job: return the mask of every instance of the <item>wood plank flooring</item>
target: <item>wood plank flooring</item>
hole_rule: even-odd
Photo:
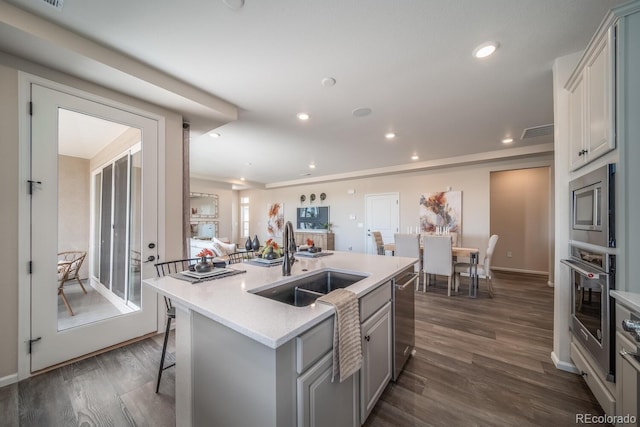
[[[33,377],[0,389],[0,427],[28,426],[40,427],[103,426],[143,426],[164,427],[175,426],[175,369],[164,370],[159,394],[155,393],[156,378],[162,346],[162,334]],[[175,340],[172,331],[168,349],[168,364],[173,360],[174,344]]]
[[[459,295],[447,298],[446,283],[441,280],[428,293],[416,293],[416,353],[408,362],[397,383],[390,383],[364,426],[370,427],[439,426],[575,426],[575,413],[603,414],[601,409],[580,376],[556,370],[551,361],[553,310],[553,289],[540,277],[501,274],[494,281],[495,298],[490,299],[483,284],[477,299],[469,299],[464,280]],[[164,371],[160,394],[154,394],[155,378],[160,356],[162,334],[55,370],[0,389],[0,426],[175,426],[174,368]],[[173,335],[168,350],[173,351]]]
[[[430,288],[428,293],[416,292],[416,353],[408,362],[397,382],[389,384],[366,423],[365,427],[411,426],[575,426],[577,413],[603,414],[601,408],[580,376],[557,370],[550,359],[553,337],[553,289],[546,284],[546,277],[502,273],[494,279],[494,299],[489,298],[483,281],[477,299],[468,299],[468,287],[464,280],[458,295],[447,298],[446,281],[439,279],[437,288]]]

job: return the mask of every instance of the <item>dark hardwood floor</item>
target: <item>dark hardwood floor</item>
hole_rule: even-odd
[[[151,426],[156,427],[175,426],[175,369],[164,371],[159,394],[155,394],[156,378],[162,346],[162,334],[42,374],[0,389],[0,426],[66,427],[79,426]],[[172,332],[168,350],[174,352],[174,338]],[[168,354],[168,364],[173,358],[173,354]]]
[[[457,296],[447,297],[446,281],[439,279],[437,288],[416,294],[416,353],[409,360],[397,382],[389,384],[366,423],[365,427],[413,426],[576,426],[576,414],[585,413],[603,415],[601,408],[580,376],[557,370],[550,359],[553,340],[553,288],[548,286],[546,277],[501,273],[494,280],[494,298],[489,298],[486,287],[482,281],[477,299],[468,298],[468,287],[464,279]]]
[[[601,409],[580,376],[556,370],[551,361],[553,309],[553,289],[547,286],[545,277],[500,274],[494,281],[495,298],[490,299],[483,283],[477,299],[468,299],[465,281],[457,296],[446,297],[446,283],[440,279],[436,288],[416,295],[416,353],[408,362],[397,383],[390,383],[366,423],[366,427],[433,426],[575,426],[575,413],[603,414]],[[156,373],[161,349],[161,335],[28,379],[0,389],[0,426],[175,426],[174,368],[165,371],[159,395],[154,394]]]

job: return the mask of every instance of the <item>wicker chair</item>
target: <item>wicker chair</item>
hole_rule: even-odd
[[[60,264],[69,263],[69,270],[64,281],[76,279],[85,294],[87,293],[79,276],[79,271],[83,263],[86,256],[86,252],[82,251],[69,251],[58,253],[58,263]]]
[[[58,264],[57,268],[58,282],[58,295],[61,297],[70,316],[74,316],[73,310],[72,310],[64,292],[64,285],[68,280],[76,279],[85,295],[88,294],[79,276],[79,271],[86,256],[86,252],[80,251],[69,251],[58,253]]]

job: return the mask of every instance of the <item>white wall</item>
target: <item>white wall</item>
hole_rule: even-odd
[[[422,193],[446,190],[449,186],[453,190],[462,190],[462,245],[486,248],[490,230],[489,218],[490,204],[489,194],[490,184],[490,173],[494,171],[547,166],[552,166],[553,158],[551,153],[523,159],[515,159],[496,161],[480,164],[472,164],[400,174],[305,185],[263,190],[240,190],[240,197],[250,196],[251,221],[250,228],[252,235],[256,233],[261,241],[266,240],[267,205],[274,202],[284,202],[285,220],[292,221],[295,227],[296,208],[301,206],[300,195],[306,195],[305,207],[309,205],[309,194],[326,192],[327,198],[322,204],[330,206],[330,219],[335,236],[336,250],[365,252],[366,233],[364,196],[368,194],[392,192],[400,192],[400,230],[406,230],[406,226],[417,226],[419,222],[418,218],[419,198]],[[355,190],[355,194],[348,194],[348,190]],[[350,215],[355,215],[355,220],[350,219]]]

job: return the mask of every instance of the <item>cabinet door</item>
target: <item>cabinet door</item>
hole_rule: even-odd
[[[569,100],[569,148],[570,170],[576,169],[584,164],[585,160],[583,145],[584,137],[584,72],[577,79],[570,93]]]
[[[585,69],[587,86],[586,91],[586,129],[585,148],[588,153],[588,162],[602,155],[615,147],[615,141],[611,133],[612,121],[612,107],[613,88],[611,70],[613,65],[610,53],[609,37],[603,37],[595,49]]]
[[[623,358],[620,353],[622,351],[629,353],[636,353],[636,346],[618,331],[617,336],[616,376],[617,384],[617,415],[623,416],[627,415],[632,416],[637,420],[638,414],[638,379],[639,373],[631,363]],[[622,426],[632,425],[637,426],[637,424],[618,424]]]
[[[363,363],[361,371],[361,422],[364,423],[392,376],[392,328],[391,303],[389,302],[362,324],[362,337]]]
[[[297,379],[297,427],[317,427],[330,426],[334,427],[358,426],[358,372],[341,383],[338,378],[332,383],[332,352],[330,352]]]

